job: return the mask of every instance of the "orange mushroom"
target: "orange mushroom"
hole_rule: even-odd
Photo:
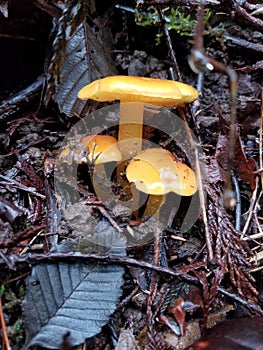
[[[160,79],[130,76],[110,76],[93,82],[84,87],[79,91],[78,96],[81,99],[91,99],[102,102],[120,100],[120,117],[118,141],[123,141],[120,146],[123,159],[128,159],[140,152],[141,150],[143,119],[143,113],[144,105],[151,105],[169,108],[181,106],[195,100],[198,96],[197,90],[186,84],[169,80],[164,80]]]
[[[192,169],[183,163],[176,161],[172,153],[167,150],[159,148],[151,148],[143,151],[139,154],[132,158],[126,169],[126,176],[130,183],[134,183],[138,190],[150,195],[144,215],[153,215],[161,205],[163,195],[165,195],[170,192],[173,192],[181,196],[192,196],[197,190],[197,185],[195,175]]]
[[[145,193],[155,195],[164,195],[170,192],[173,192],[182,196],[192,196],[197,190],[196,178],[193,170],[183,163],[176,161],[172,153],[166,150],[159,148],[151,148],[143,151],[139,154],[132,158],[126,170],[126,176],[129,181],[134,183],[137,189]]]
[[[73,147],[73,160],[77,163],[88,163],[96,165],[101,164],[113,161],[121,161],[122,157],[119,148],[117,144],[117,140],[113,137],[108,135],[90,135],[82,137],[80,145],[76,145],[76,147]],[[59,154],[59,159],[66,162],[71,152],[71,145],[67,144],[64,150]]]
[[[120,150],[124,161],[131,158],[140,152],[142,148],[143,124],[143,120],[144,106],[147,105],[170,108],[182,106],[195,100],[198,96],[197,90],[186,84],[169,80],[164,80],[160,79],[130,76],[112,76],[94,81],[81,89],[78,94],[79,98],[84,100],[91,99],[102,102],[120,100],[120,114],[118,138]],[[125,188],[125,183],[121,177],[125,167],[125,163],[123,162],[117,165],[117,179]],[[127,188],[126,194],[128,199],[129,195]],[[133,198],[134,202],[137,200]]]
[[[70,141],[60,153],[59,156],[59,162],[71,164],[73,162],[77,164],[83,164],[88,163],[91,167],[92,171],[92,176],[91,181],[93,186],[96,186],[96,182],[99,178],[94,178],[95,173],[100,179],[105,180],[107,179],[104,163],[113,162],[117,162],[121,161],[122,157],[118,146],[117,141],[114,137],[107,135],[89,135],[81,138],[80,142],[76,144],[77,141],[74,139],[71,145]]]

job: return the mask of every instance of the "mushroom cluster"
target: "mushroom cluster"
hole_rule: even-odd
[[[128,76],[111,76],[94,81],[81,89],[78,94],[79,98],[85,100],[91,99],[102,102],[120,100],[120,114],[118,140],[121,146],[121,152],[124,159],[130,158],[138,153],[141,149],[141,143],[143,131],[143,113],[145,105],[149,105],[159,107],[171,108],[175,107],[182,106],[195,100],[198,96],[197,90],[186,84],[170,80],[164,80],[155,78],[151,78]]]
[[[81,143],[86,146],[89,160],[95,160],[95,164],[103,163],[109,161],[117,161],[117,180],[119,181],[124,171],[129,182],[134,184],[138,190],[150,195],[155,195],[160,196],[172,192],[176,193],[182,196],[191,196],[196,192],[197,188],[194,171],[186,165],[176,160],[172,153],[160,148],[150,148],[142,151],[143,127],[143,121],[144,107],[149,106],[159,108],[170,108],[182,106],[195,100],[198,95],[197,91],[192,87],[186,84],[169,80],[129,76],[110,76],[93,82],[84,87],[79,91],[78,96],[81,99],[86,100],[90,99],[102,102],[120,100],[120,113],[118,137],[118,143],[109,136],[97,135],[92,135],[82,138]],[[65,148],[64,153],[69,152]]]

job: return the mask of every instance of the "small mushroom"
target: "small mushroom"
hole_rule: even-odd
[[[173,192],[182,196],[192,196],[197,190],[196,179],[193,170],[186,165],[176,160],[172,153],[167,150],[159,148],[151,148],[143,151],[139,154],[132,158],[126,170],[126,176],[129,181],[134,183],[137,189],[147,194],[160,195],[164,195],[170,192]]]
[[[87,147],[88,154],[87,157],[90,162],[94,161],[95,165],[99,164],[108,163],[106,162],[117,161],[115,162],[121,161],[122,157],[119,148],[117,144],[117,140],[113,137],[108,135],[89,135],[82,138],[81,143]]]
[[[159,148],[151,148],[143,151],[139,154],[132,158],[126,169],[126,176],[130,183],[134,183],[138,190],[150,195],[144,215],[151,213],[156,212],[156,205],[160,206],[162,196],[170,192],[173,192],[182,196],[192,196],[197,190],[195,174],[192,169],[183,163],[176,161],[172,153],[167,150]]]
[[[92,176],[91,180],[93,187],[96,186],[95,182],[99,181],[99,177],[102,181],[106,181],[107,177],[105,168],[104,164],[110,162],[117,162],[121,161],[122,157],[118,146],[117,141],[114,137],[107,135],[90,135],[82,137],[80,142],[76,144],[77,140],[74,140],[75,144],[69,142],[59,155],[59,161],[70,164],[74,163],[79,164],[83,164],[87,163],[91,166],[91,170]]]
[[[82,137],[80,145],[75,145],[77,146],[72,148],[73,154],[72,159],[77,163],[88,163],[96,165],[114,161],[118,162],[122,159],[120,151],[117,144],[117,140],[113,137],[108,135],[90,135]],[[63,149],[58,158],[66,162],[71,152],[71,145],[67,144],[64,150]]]

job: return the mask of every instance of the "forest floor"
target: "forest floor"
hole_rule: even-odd
[[[204,18],[204,30],[194,35],[201,20],[198,16],[198,1],[160,1],[92,2],[78,7],[77,1],[66,1],[63,6],[55,1],[12,0],[8,5],[4,0],[0,7],[3,25],[0,32],[1,63],[0,146],[0,265],[0,313],[2,341],[1,349],[21,349],[24,344],[66,350],[78,345],[78,349],[183,349],[195,342],[211,327],[226,319],[236,320],[263,315],[262,283],[263,233],[263,179],[262,126],[263,8],[255,2],[225,1],[207,1]],[[105,200],[97,193],[92,178],[95,165],[88,162],[78,165],[78,148],[74,148],[61,166],[58,161],[62,145],[68,145],[84,126],[87,133],[102,133],[117,137],[118,121],[114,103],[78,102],[77,93],[82,82],[116,74],[179,80],[197,88],[200,96],[192,104],[167,112],[167,122],[145,120],[143,135],[145,141],[169,150],[176,158],[194,169],[202,182],[197,193],[188,198],[169,193],[159,214],[146,213],[148,195],[138,213],[126,206],[127,196],[114,171],[106,182],[97,184],[105,192],[112,191],[113,195]],[[44,316],[36,305],[50,302],[61,280],[73,279],[72,265],[85,294],[90,292],[83,282],[87,276],[82,276],[83,261],[90,270],[90,281],[96,285],[92,305],[73,306],[69,296],[77,293],[74,286],[70,292],[65,288],[65,298],[78,315],[72,328],[63,322],[63,333],[47,327],[64,307],[64,300]],[[85,321],[99,313],[95,330],[83,330],[84,337],[71,338],[75,327],[81,327],[81,309],[85,309]],[[223,197],[230,178],[236,203],[231,210],[225,207]],[[193,47],[203,56],[194,66],[205,72],[193,72],[188,62],[190,57],[195,60]],[[229,131],[234,130],[233,158],[229,156]],[[50,284],[38,277],[42,267],[49,276]],[[206,349],[220,349],[220,336],[212,347],[210,339]],[[105,306],[103,291],[111,296]],[[78,54],[84,50],[85,60],[79,61]],[[235,71],[238,81],[235,99]],[[54,266],[59,266],[60,273],[52,271]],[[96,267],[101,277],[94,276]],[[236,123],[231,125],[236,111]],[[247,330],[241,321],[242,332]],[[58,165],[63,170],[56,174]],[[107,276],[104,270],[112,268]],[[150,119],[152,112],[145,111]],[[70,276],[65,275],[65,265]]]

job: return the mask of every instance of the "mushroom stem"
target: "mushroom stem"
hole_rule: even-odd
[[[136,208],[134,213],[137,217],[139,206],[139,193],[137,196],[131,193],[131,190],[122,176],[124,172],[127,160],[131,158],[140,152],[142,148],[143,121],[144,107],[144,103],[120,103],[120,117],[118,139],[118,143],[120,151],[121,152],[123,161],[117,165],[117,182],[122,185],[125,191],[127,198],[132,197],[133,203],[133,208]]]
[[[165,195],[149,195],[144,213],[144,217],[149,216],[155,216],[159,218],[159,211],[162,205],[165,201]]]
[[[140,152],[142,148],[143,121],[144,104],[140,103],[120,103],[120,117],[118,137],[118,143],[120,151],[121,152],[123,161],[118,164],[117,169],[117,182],[124,183],[121,176],[124,171],[127,160],[131,158]]]
[[[123,159],[126,160],[131,158],[140,152],[142,148],[143,121],[144,104],[140,103],[120,103],[120,120],[118,138],[119,146]]]

